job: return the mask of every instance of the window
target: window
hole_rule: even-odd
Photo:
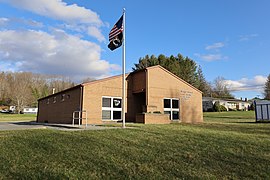
[[[177,120],[181,119],[179,117],[179,99],[173,98],[168,98],[164,99],[164,114],[168,114],[170,115],[170,119],[173,120]]]
[[[102,98],[102,107],[111,107],[111,98]]]
[[[102,119],[107,120],[105,119],[110,120],[111,118],[111,111],[109,110],[102,110]]]
[[[53,97],[53,103],[56,103],[56,97]]]
[[[171,108],[171,106],[170,99],[164,99],[164,108]]]
[[[172,108],[179,108],[179,100],[178,99],[176,100],[177,99],[172,99]]]
[[[122,118],[122,99],[118,97],[102,97],[102,120],[121,120]]]
[[[118,98],[114,98],[113,101],[113,108],[121,108],[121,99]]]
[[[61,97],[61,101],[64,101],[65,99],[65,94],[62,94]]]

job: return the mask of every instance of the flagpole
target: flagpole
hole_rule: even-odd
[[[125,39],[126,41],[125,36],[125,11],[126,11],[124,7],[123,10],[123,36],[122,57],[122,127],[125,128],[125,100],[126,102],[125,93],[125,60],[126,62],[125,55],[126,57],[125,48]]]

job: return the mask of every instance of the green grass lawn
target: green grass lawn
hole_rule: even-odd
[[[36,120],[36,116],[38,115],[34,114],[10,114],[0,113],[0,122],[15,121],[34,121]]]
[[[33,130],[7,131],[0,131],[0,179],[122,179],[175,179],[179,178],[190,179],[270,179],[270,123],[255,123],[254,112],[227,112],[225,113],[205,113],[205,123],[201,124],[183,124],[157,125],[132,125],[132,128],[121,129],[113,129],[90,131],[60,131],[47,129]]]

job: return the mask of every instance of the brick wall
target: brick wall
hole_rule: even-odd
[[[114,77],[108,78],[98,81],[91,82],[84,85],[83,98],[83,109],[87,111],[88,115],[88,123],[91,124],[99,124],[103,123],[102,118],[102,96],[117,97],[121,97],[122,95],[122,77],[120,76],[116,76]]]
[[[180,122],[195,123],[203,121],[202,110],[202,96],[201,92],[184,81],[180,79],[163,68],[159,68],[156,66],[148,68],[147,74],[148,72],[148,77],[147,79],[148,83],[147,111],[157,111],[164,112],[164,108],[163,101],[164,98],[178,98],[180,103]]]
[[[81,86],[76,86],[78,87],[71,88],[70,90],[62,91],[62,92],[51,95],[38,101],[38,111],[37,122],[42,122],[42,123],[46,122],[51,123],[58,123],[71,124],[72,122],[72,115],[73,111],[81,110],[80,109],[81,90]]]

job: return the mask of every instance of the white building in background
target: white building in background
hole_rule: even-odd
[[[38,108],[24,108],[23,110],[23,114],[37,114],[38,110]]]
[[[13,112],[16,110],[16,106],[10,106],[9,109],[12,113]]]
[[[219,102],[221,106],[222,105],[228,110],[226,111],[233,110],[238,110],[247,111],[249,108],[251,104],[251,102],[246,99],[245,100],[233,99],[220,99],[208,97],[203,97],[202,101],[203,107],[203,111],[211,111],[213,108],[213,104],[214,106],[215,102]]]

